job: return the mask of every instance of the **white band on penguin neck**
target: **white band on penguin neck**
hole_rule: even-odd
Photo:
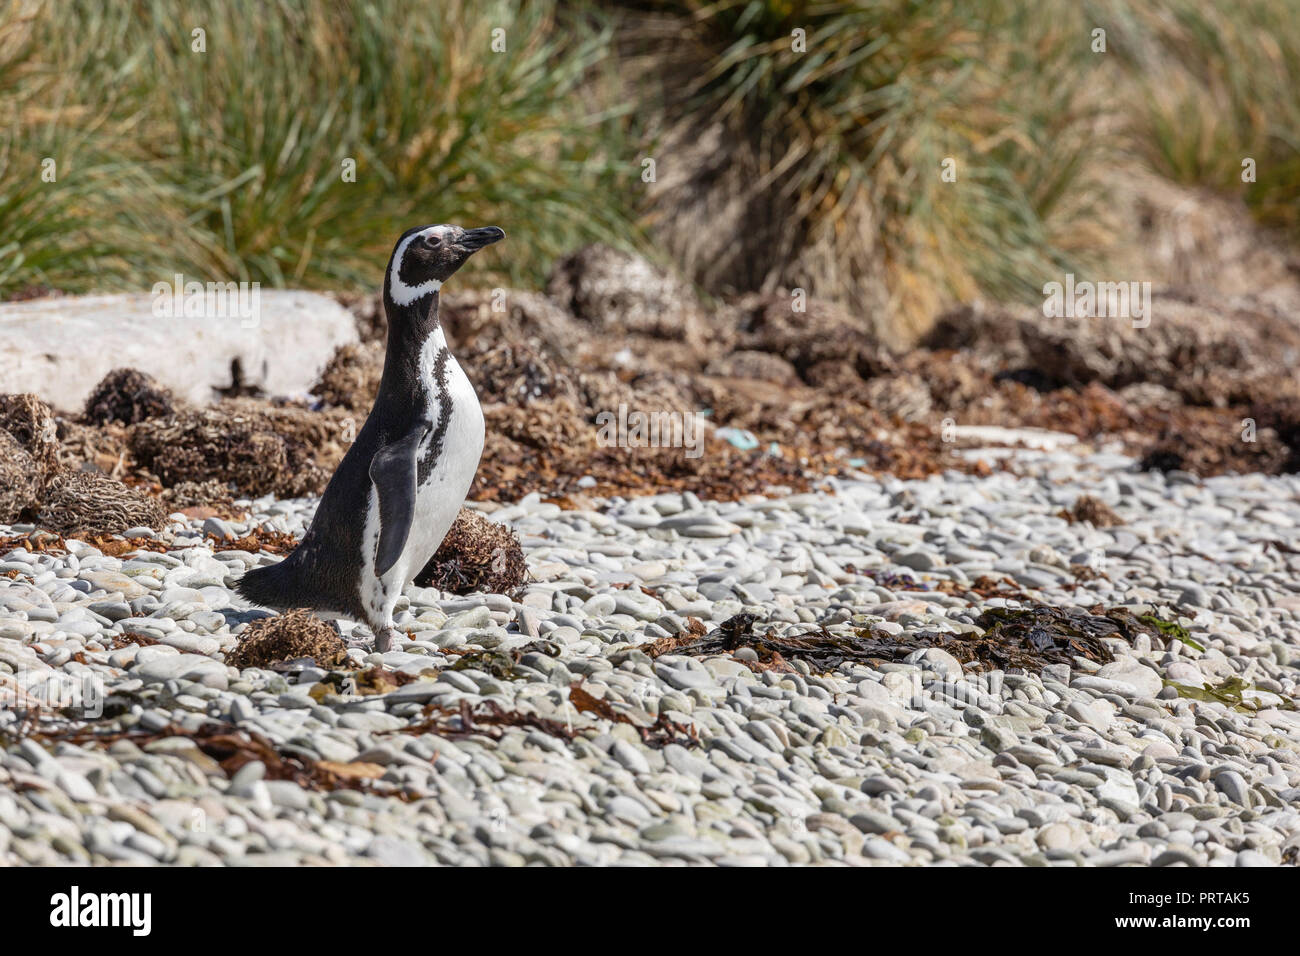
[[[442,284],[440,280],[433,279],[411,286],[400,279],[401,265],[408,246],[414,240],[425,236],[435,231],[439,227],[432,227],[421,232],[412,234],[402,241],[392,259],[389,278],[390,296],[395,305],[407,306],[425,296],[438,291]]]

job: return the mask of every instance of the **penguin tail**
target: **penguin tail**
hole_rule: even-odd
[[[252,604],[279,611],[304,608],[317,612],[335,613],[362,620],[363,611],[356,601],[351,601],[320,585],[320,576],[313,565],[300,559],[300,549],[276,564],[248,570],[235,585],[235,590]]]
[[[248,570],[235,585],[237,592],[251,603],[276,610],[283,610],[296,606],[301,606],[302,600],[300,589],[294,586],[292,570],[287,560],[273,565]]]

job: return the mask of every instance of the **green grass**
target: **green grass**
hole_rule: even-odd
[[[1192,0],[1161,0],[1150,5],[1109,0],[1096,4],[1096,21],[1107,25],[1133,86],[1135,111],[1130,132],[1137,149],[1157,172],[1175,181],[1241,197],[1261,221],[1300,239],[1300,80],[1300,5],[1293,0],[1237,0],[1227,5]],[[1256,162],[1256,182],[1242,182],[1242,161],[1248,157]]]
[[[1063,273],[1123,267],[1126,225],[1111,198],[1113,183],[1135,158],[1175,181],[1243,197],[1260,220],[1300,236],[1300,7],[1294,0],[1248,0],[1224,5],[1195,0],[986,0],[856,0],[654,0],[632,6],[674,18],[684,27],[674,33],[652,19],[634,45],[641,54],[665,57],[662,105],[668,126],[692,131],[680,143],[718,123],[746,175],[729,179],[705,170],[691,189],[666,190],[657,200],[658,234],[711,286],[809,286],[871,312],[880,282],[888,289],[889,328],[904,337],[923,328],[945,304],[975,298],[1040,301],[1042,283]],[[693,218],[700,228],[729,203],[768,208],[779,230],[739,230],[731,245],[720,238],[711,260],[694,237],[678,242],[675,224]],[[1241,160],[1257,160],[1259,183],[1241,183]],[[957,183],[944,183],[938,171],[947,156],[956,159]],[[1094,51],[1092,29],[1106,28],[1107,50]],[[685,69],[673,54],[684,46],[699,68]],[[806,31],[807,53],[791,49],[795,29]]]
[[[164,198],[165,189],[151,177],[148,167],[117,147],[131,135],[131,129],[115,124],[113,105],[119,90],[113,71],[105,68],[97,43],[111,39],[93,23],[94,36],[50,29],[51,7],[10,3],[0,19],[0,212],[0,293],[42,286],[96,290],[142,281],[145,271],[166,268],[171,258],[165,247],[192,252],[190,241],[168,229],[179,224]],[[55,67],[65,56],[75,67],[68,72]]]
[[[139,0],[101,5],[54,0],[0,0],[0,299],[36,285],[78,292],[148,287],[172,274],[322,288],[373,288],[396,235],[413,224],[501,224],[510,235],[509,252],[468,266],[473,282],[537,286],[556,257],[596,238],[645,250],[647,233],[710,292],[795,285],[846,302],[901,341],[915,335],[947,304],[974,298],[1037,300],[1046,279],[1113,266],[1124,231],[1107,200],[1114,175],[1135,158],[1167,178],[1241,197],[1261,221],[1300,237],[1300,8],[1296,0],[1086,0],[653,0],[564,4],[556,0],[372,0],[351,4],[304,0]],[[647,191],[639,176],[645,155],[656,155],[673,187]],[[691,155],[710,128],[723,130],[712,157]],[[1106,28],[1108,53],[1092,53],[1090,29]],[[41,182],[41,161],[57,160],[58,183]],[[1257,162],[1258,183],[1241,182],[1241,159]],[[206,53],[191,52],[193,28],[206,30]],[[496,27],[506,28],[506,53],[490,50]],[[943,182],[941,163],[956,159],[957,183]],[[807,52],[792,50],[793,30],[806,31]],[[343,182],[342,163],[356,161],[357,182]]]
[[[397,235],[409,226],[433,222],[503,225],[511,235],[510,254],[492,260],[498,270],[481,281],[537,283],[555,257],[592,238],[629,242],[637,236],[613,179],[621,126],[589,109],[578,87],[590,82],[608,45],[608,30],[579,20],[558,21],[555,2],[449,0],[437,5],[379,0],[356,4],[137,1],[131,5],[76,6],[45,2],[0,45],[0,78],[9,79],[0,95],[16,119],[8,136],[23,145],[0,178],[0,225],[22,245],[0,259],[0,293],[30,283],[76,291],[150,284],[172,272],[307,287],[372,287]],[[31,162],[51,154],[67,167],[57,184],[41,184]],[[191,51],[193,28],[205,29],[206,52]],[[506,52],[491,49],[495,27],[505,28]],[[356,182],[343,181],[344,160],[355,161]]]
[[[692,204],[714,209],[731,201],[768,204],[781,227],[776,236],[757,234],[739,257],[722,243],[722,256],[736,259],[735,268],[715,267],[715,285],[745,284],[740,269],[758,269],[753,279],[769,285],[801,286],[814,258],[835,289],[814,288],[869,309],[873,285],[883,280],[902,324],[921,326],[942,301],[983,294],[1005,298],[1038,294],[1045,279],[1084,262],[1099,236],[1078,226],[1087,219],[1098,190],[1088,163],[1104,153],[1093,134],[1100,114],[1084,20],[1069,2],[1012,0],[827,3],[816,0],[686,0],[645,5],[690,24],[683,37],[663,40],[654,28],[644,30],[646,52],[686,43],[701,67],[692,73],[670,62],[663,79],[668,128],[695,130],[719,123],[756,176],[737,182],[712,177],[695,188],[663,194],[664,222],[676,223]],[[941,164],[955,159],[956,182],[944,182]],[[804,30],[806,52],[793,48],[794,31]]]

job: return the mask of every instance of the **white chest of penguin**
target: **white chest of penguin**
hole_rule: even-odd
[[[414,516],[407,542],[395,570],[400,567],[406,582],[420,571],[442,541],[458,513],[476,473],[485,440],[484,418],[475,390],[454,356],[448,351],[442,329],[438,328],[432,333],[422,349],[419,368],[421,390],[426,396],[430,417],[429,426],[417,452],[417,484]]]

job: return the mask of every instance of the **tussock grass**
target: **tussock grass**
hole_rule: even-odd
[[[643,231],[708,292],[796,287],[847,303],[888,341],[911,341],[950,303],[977,298],[1036,300],[1045,280],[1123,263],[1123,213],[1112,200],[1117,177],[1136,160],[1169,179],[1242,197],[1260,220],[1300,236],[1300,10],[1294,0],[1085,0],[593,0],[573,5],[554,0],[371,0],[357,5],[308,0],[135,0],[128,4],[81,4],[63,0],[0,0],[0,299],[35,285],[83,291],[147,287],[173,273],[295,286],[372,289],[396,234],[414,223],[502,224],[511,234],[510,254],[471,262],[478,281],[537,285],[554,259],[593,239],[646,249]],[[658,182],[641,183],[644,156],[657,159]],[[1108,52],[1092,52],[1090,30],[1106,28]],[[58,183],[41,182],[41,161],[56,158]],[[1258,183],[1240,181],[1244,157],[1256,159]],[[192,52],[192,29],[205,30],[206,53]],[[505,28],[506,53],[491,52],[495,28]],[[341,177],[346,159],[356,160],[357,182]],[[955,160],[956,183],[940,176],[948,158]],[[794,30],[804,30],[806,53],[793,50]]]
[[[0,13],[0,294],[42,287],[93,289],[113,288],[136,279],[143,270],[164,268],[170,259],[162,247],[186,248],[190,243],[173,231],[180,220],[167,212],[163,187],[153,179],[147,166],[116,146],[132,134],[129,126],[114,126],[112,105],[119,91],[115,70],[107,67],[97,44],[112,39],[98,14],[89,23],[94,36],[52,29],[53,6],[10,1]],[[72,69],[60,69],[62,62],[74,64]]]
[[[659,150],[669,178],[652,196],[651,222],[657,236],[703,285],[712,289],[799,286],[845,301],[869,316],[886,339],[908,341],[946,304],[978,297],[1039,300],[1043,281],[1063,273],[1122,268],[1133,252],[1115,187],[1136,161],[1177,182],[1241,196],[1261,221],[1300,233],[1300,6],[1290,0],[1247,0],[1227,5],[1188,0],[992,0],[974,4],[955,0],[651,0],[636,4],[628,32],[631,59],[659,81]],[[1241,182],[1241,161],[1248,156],[1257,161],[1258,183]],[[957,183],[944,182],[938,171],[947,157],[956,161]],[[1095,50],[1092,30],[1106,30],[1106,50]],[[802,30],[807,52],[794,49],[794,31]]]
[[[1300,5],[1291,0],[1235,0],[1230,4],[1203,3],[1196,0],[1163,0],[1148,4],[1108,0],[1096,6],[1096,19],[1108,26],[1133,89],[1130,133],[1136,148],[1155,171],[1175,181],[1241,197],[1260,220],[1300,239],[1300,36]],[[1249,157],[1256,162],[1256,182],[1242,181],[1242,161]]]
[[[23,144],[0,185],[0,227],[24,223],[21,245],[0,261],[0,292],[33,281],[75,291],[123,285],[147,286],[177,270],[198,276],[314,287],[371,287],[399,231],[425,222],[513,223],[510,256],[497,259],[501,281],[538,282],[552,259],[584,241],[635,236],[606,158],[621,136],[614,118],[593,113],[577,88],[590,80],[608,44],[607,30],[586,19],[559,20],[557,2],[448,0],[437,5],[389,0],[350,5],[284,0],[276,3],[140,0],[130,5],[21,4],[21,23],[0,37],[0,99],[14,108],[10,140]],[[42,183],[30,160],[47,152],[77,156],[56,184]],[[492,52],[493,29],[504,28],[505,52]],[[205,53],[192,50],[194,28],[204,29]],[[355,161],[356,182],[344,181],[344,160]]]
[[[684,39],[670,35],[652,18],[632,35],[657,56],[665,110],[664,166],[683,155],[692,171],[655,196],[664,227],[657,232],[710,288],[800,286],[848,300],[861,311],[886,311],[893,331],[915,329],[928,320],[941,300],[985,295],[1019,298],[1084,255],[1098,236],[1077,232],[1096,194],[1088,163],[1095,157],[1100,114],[1089,73],[1095,68],[1082,18],[1070,3],[996,0],[975,5],[953,0],[827,3],[816,0],[687,0],[647,5],[688,25]],[[698,143],[725,150],[730,170],[721,170],[689,154]],[[710,221],[724,223],[735,234],[701,242]],[[958,182],[942,180],[942,163],[952,157]],[[796,30],[804,31],[806,53],[794,48]]]

